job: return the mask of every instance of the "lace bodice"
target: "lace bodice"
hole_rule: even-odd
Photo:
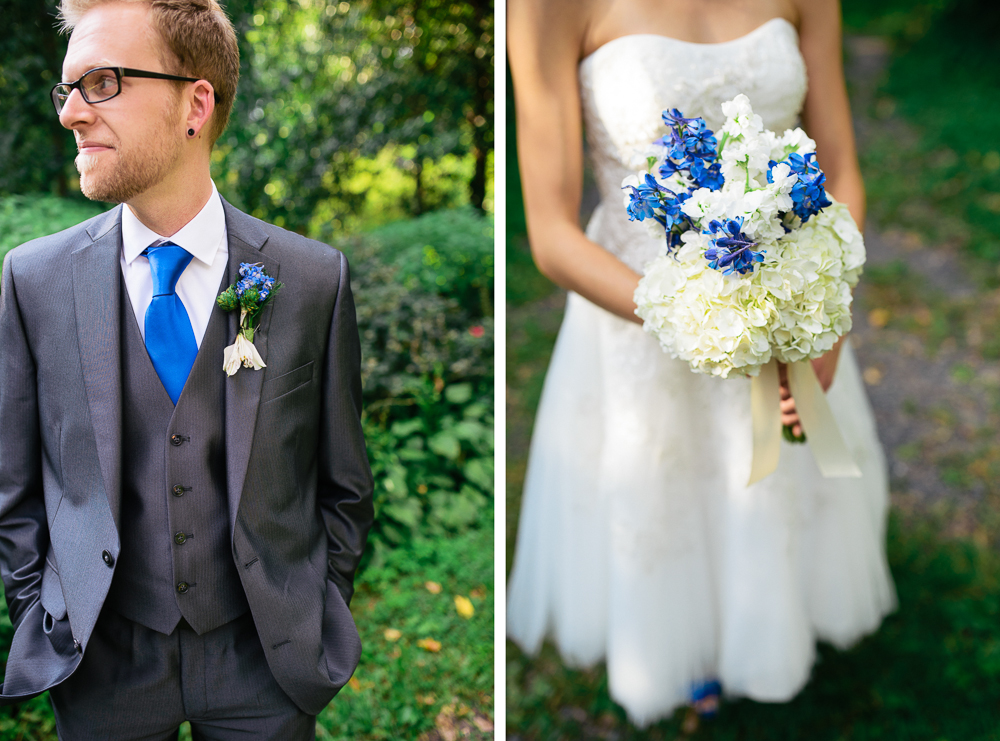
[[[579,62],[580,90],[590,156],[602,201],[588,228],[588,235],[637,270],[658,255],[664,245],[648,236],[641,224],[630,223],[622,205],[621,180],[638,169],[651,142],[665,133],[660,114],[668,108],[678,108],[686,117],[701,116],[714,131],[722,126],[721,103],[744,92],[768,129],[781,132],[796,125],[806,92],[806,73],[795,28],[787,21],[776,17],[744,36],[724,43],[697,44],[657,35],[637,34],[613,39]]]

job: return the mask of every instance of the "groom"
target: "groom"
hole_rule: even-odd
[[[14,634],[0,700],[18,701],[50,689],[61,739],[167,739],[188,719],[196,738],[312,739],[316,715],[352,674],[362,649],[347,605],[372,515],[372,485],[360,420],[360,349],[346,259],[338,251],[249,217],[222,200],[208,174],[212,146],[225,126],[235,95],[239,64],[235,32],[215,0],[63,0],[61,14],[71,34],[60,83],[51,92],[61,123],[75,134],[82,191],[90,198],[125,204],[73,228],[16,248],[4,260],[0,308],[0,563]],[[252,340],[266,368],[241,367],[231,378],[223,370],[224,349],[235,342],[241,315],[222,311],[214,299],[238,278],[240,263],[255,264],[284,285],[263,310]]]

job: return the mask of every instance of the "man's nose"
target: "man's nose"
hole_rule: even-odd
[[[81,125],[92,123],[95,117],[92,104],[86,102],[79,89],[73,88],[64,102],[59,117],[61,125],[68,129],[74,129]]]

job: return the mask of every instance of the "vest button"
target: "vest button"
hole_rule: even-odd
[[[179,545],[183,545],[186,541],[189,536],[183,532],[177,532],[174,536],[174,542]]]
[[[186,593],[189,589],[188,583],[181,581],[183,582],[178,582],[176,586],[177,592],[182,594]]]
[[[102,552],[102,558],[104,562],[109,568],[114,566],[115,561],[113,556],[107,549]]]
[[[178,484],[173,487],[172,492],[174,496],[179,497],[184,495],[185,490],[183,486]]]
[[[173,434],[170,439],[171,444],[175,446],[179,446],[183,443],[183,438],[179,435]]]

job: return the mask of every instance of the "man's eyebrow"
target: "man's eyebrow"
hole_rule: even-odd
[[[98,68],[107,67],[116,67],[118,66],[105,59],[100,59],[96,60],[92,60],[87,66],[80,65],[80,73],[73,78],[66,75],[64,67],[62,73],[63,77],[63,81],[67,81],[78,78],[88,71]]]

